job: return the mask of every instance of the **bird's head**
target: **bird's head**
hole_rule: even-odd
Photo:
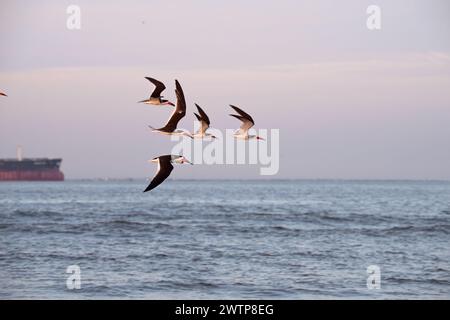
[[[259,136],[256,136],[257,141],[258,140],[262,140],[264,141],[267,140]]]
[[[192,163],[183,156],[172,156],[173,158],[173,162],[176,163],[181,164],[186,163],[188,163],[192,165],[194,164]]]

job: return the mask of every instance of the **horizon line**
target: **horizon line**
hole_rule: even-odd
[[[181,178],[173,179],[170,178],[166,180],[175,181],[362,181],[395,181],[428,182],[450,182],[450,179],[442,178],[443,179],[429,178],[362,178]],[[102,178],[98,177],[99,178],[66,178],[65,181],[105,181],[103,182],[112,181],[139,181],[148,180],[145,178],[130,177],[126,178],[118,178],[106,177]]]

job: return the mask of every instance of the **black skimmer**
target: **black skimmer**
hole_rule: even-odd
[[[7,97],[7,95],[5,93],[1,92],[0,91],[0,95],[3,96]]]
[[[175,109],[171,115],[168,121],[164,127],[158,129],[152,128],[154,127],[149,126],[153,132],[157,132],[168,135],[184,135],[188,136],[192,138],[192,135],[188,132],[178,129],[177,128],[178,122],[185,116],[186,112],[186,103],[183,91],[181,86],[177,80],[175,80],[176,88],[175,92],[177,97],[177,101]]]
[[[194,114],[200,123],[201,125],[200,129],[195,133],[191,136],[194,138],[199,138],[210,137],[214,139],[218,138],[217,137],[211,134],[206,132],[210,125],[210,121],[209,118],[202,108],[197,104],[195,104],[198,110],[199,114],[195,113]]]
[[[232,116],[240,120],[242,123],[239,129],[234,133],[234,137],[238,139],[249,140],[249,139],[266,140],[256,135],[250,135],[248,134],[248,130],[254,126],[254,121],[251,116],[236,106],[230,105],[239,115],[229,114]]]
[[[166,89],[165,85],[161,82],[155,79],[148,77],[144,77],[156,86],[154,90],[149,98],[150,99],[143,100],[138,102],[153,105],[166,105],[175,106],[173,103],[165,99],[164,100],[162,95],[161,97],[161,93]]]
[[[165,155],[154,158],[151,162],[158,162],[158,170],[156,174],[153,178],[151,182],[144,191],[145,192],[149,191],[155,188],[163,182],[170,174],[173,169],[172,163],[177,163],[182,164],[186,162],[192,165],[192,163],[188,161],[185,157],[177,155]]]

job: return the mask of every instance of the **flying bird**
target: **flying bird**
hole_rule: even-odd
[[[172,163],[182,164],[186,162],[192,165],[192,163],[188,161],[185,157],[177,155],[162,155],[149,161],[158,163],[158,170],[151,182],[144,191],[145,192],[149,191],[155,188],[168,178],[173,169]]]
[[[148,77],[144,77],[156,86],[154,90],[149,98],[141,101],[139,101],[139,103],[143,103],[151,105],[166,105],[175,106],[173,103],[165,99],[164,100],[162,95],[161,97],[161,93],[166,89],[165,85],[161,82],[155,79]]]
[[[199,114],[195,113],[194,114],[198,120],[200,122],[201,126],[197,132],[192,135],[193,139],[198,138],[210,137],[214,139],[218,138],[217,137],[211,134],[206,132],[210,125],[210,121],[209,118],[202,108],[197,104],[195,104],[198,110]]]
[[[7,95],[5,93],[1,92],[0,91],[0,95],[3,96],[7,97]]]
[[[254,139],[261,140],[265,140],[265,139],[256,135],[250,135],[248,134],[248,130],[254,126],[254,121],[252,117],[247,113],[242,110],[236,106],[230,105],[238,114],[239,115],[231,114],[229,115],[232,116],[240,120],[242,123],[239,129],[234,133],[234,137],[238,139],[247,140]]]
[[[186,112],[186,103],[183,91],[181,86],[177,80],[175,80],[176,88],[175,92],[177,97],[177,101],[175,109],[164,127],[156,129],[149,125],[153,132],[158,132],[162,134],[171,135],[184,135],[188,136],[192,138],[192,135],[188,132],[178,129],[177,128],[178,122],[185,116]]]

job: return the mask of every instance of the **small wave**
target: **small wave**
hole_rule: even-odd
[[[318,219],[326,221],[339,222],[347,222],[352,221],[354,220],[350,218],[352,217],[340,215],[339,216],[334,213],[327,211],[323,211],[314,213],[316,212],[308,213],[314,215],[314,217],[318,218]]]
[[[440,233],[449,234],[450,232],[450,225],[446,225],[440,224],[439,225],[417,226],[412,225],[398,226],[390,227],[392,228],[382,229],[381,231],[386,233],[389,234],[394,234],[406,232],[411,233],[417,232],[434,233]]]
[[[158,230],[162,229],[164,230],[185,228],[185,226],[161,222],[161,221],[154,222],[150,221],[149,222],[141,221],[130,220],[118,219],[120,220],[115,220],[98,222],[94,225],[98,228],[99,224],[102,228],[113,230],[127,229],[127,230],[131,229],[136,231],[137,230]]]
[[[195,281],[185,281],[187,282],[177,281],[162,280],[155,283],[155,285],[172,288],[176,288],[177,290],[184,289],[205,289],[220,288],[219,284],[214,283],[203,280]]]
[[[283,254],[272,252],[265,251],[263,252],[256,252],[257,255],[265,257],[271,257],[280,256]]]
[[[333,225],[338,224],[358,223],[361,224],[371,224],[387,222],[392,221],[392,219],[398,220],[398,218],[382,216],[378,215],[371,215],[363,213],[356,213],[352,212],[348,213],[340,212],[335,212],[330,210],[310,211],[294,211],[290,210],[288,215],[284,215],[288,219],[292,219],[292,218],[305,220],[305,222],[325,224]]]
[[[167,223],[159,222],[148,222],[140,221],[126,220],[121,219],[117,220],[113,220],[104,222],[99,222],[99,223],[108,225],[113,226],[144,226],[163,227],[172,227],[172,225]]]
[[[257,211],[259,212],[252,212],[248,214],[249,216],[262,217],[268,217],[276,215],[277,217],[281,215],[279,213],[269,212],[263,212]]]
[[[288,231],[296,231],[300,229],[285,227],[287,226],[276,225],[278,226],[275,226],[269,227],[275,230]]]
[[[31,217],[42,217],[44,216],[51,217],[64,215],[64,213],[63,212],[44,210],[14,210],[13,213],[14,216]]]
[[[106,224],[109,225],[123,225],[128,226],[128,225],[132,226],[137,225],[145,225],[149,223],[135,221],[127,220],[113,220],[111,221],[107,221]]]
[[[61,233],[66,233],[70,234],[73,233],[77,233],[77,226],[73,226],[68,224],[50,223],[5,223],[0,225],[0,231],[1,229],[13,232],[30,233],[40,234]]]
[[[47,258],[53,260],[62,260],[79,261],[83,261],[87,260],[92,261],[96,261],[100,260],[100,258],[97,253],[92,252],[88,252],[80,254],[73,253],[67,252],[68,253],[58,252],[50,252],[46,253],[40,254],[38,256],[43,258]],[[111,258],[108,259],[104,257],[101,257],[101,259],[106,260],[113,260],[115,259]]]
[[[438,279],[434,278],[412,278],[388,277],[384,280],[390,282],[392,282],[398,284],[425,284],[442,285],[446,285],[446,286],[450,284],[449,280]]]
[[[329,258],[333,256],[333,253],[321,253],[308,250],[309,251],[295,251],[291,253],[291,255],[296,256],[314,258],[322,258],[331,259]]]
[[[129,254],[124,258],[131,259],[152,259],[156,258],[161,259],[171,257],[167,254],[163,253],[145,254],[141,254],[131,253],[133,254]]]
[[[11,223],[1,223],[0,225],[0,229],[7,229],[15,225]]]

